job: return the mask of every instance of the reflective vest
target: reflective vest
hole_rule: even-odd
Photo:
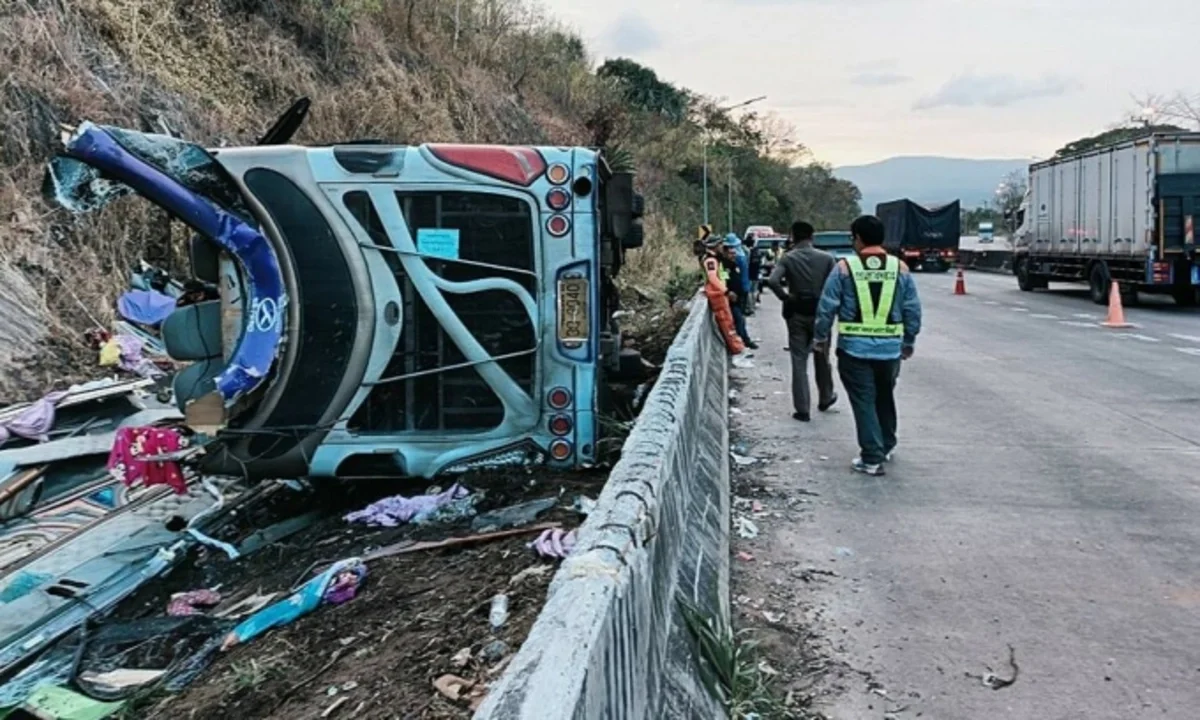
[[[904,330],[903,324],[888,322],[895,296],[900,270],[900,259],[890,255],[884,256],[874,255],[868,256],[868,264],[875,267],[867,267],[858,255],[846,259],[855,287],[859,318],[858,322],[839,322],[839,332],[843,335],[888,338],[898,338],[903,336]],[[873,301],[871,289],[872,283],[880,287],[878,304]]]

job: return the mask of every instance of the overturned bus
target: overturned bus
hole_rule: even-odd
[[[174,395],[191,428],[209,437],[202,468],[208,472],[251,476],[426,477],[500,465],[586,466],[596,460],[606,384],[638,382],[644,365],[635,351],[624,349],[614,315],[619,301],[615,283],[626,249],[641,246],[642,198],[634,192],[631,173],[612,172],[600,152],[586,148],[436,144],[409,146],[357,143],[320,147],[288,145],[285,137],[253,146],[206,149],[176,138],[84,123],[71,131],[47,170],[47,192],[74,212],[92,210],[133,191],[194,229],[190,252],[195,278],[216,287],[220,299],[179,308],[162,324],[163,341],[173,359],[190,363],[173,378]]]

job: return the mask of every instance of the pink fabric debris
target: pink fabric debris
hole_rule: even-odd
[[[134,335],[126,334],[120,334],[115,338],[120,350],[120,358],[119,365],[124,370],[148,379],[154,379],[165,374],[155,363],[143,355],[144,345],[143,341]]]
[[[142,458],[179,451],[188,446],[188,440],[175,428],[138,427],[134,428],[121,428],[117,431],[107,465],[111,475],[130,487],[139,484],[150,486],[166,484],[178,494],[184,494],[187,490],[187,482],[177,462],[171,461],[147,461]]]
[[[469,490],[456,483],[442,493],[431,495],[421,495],[410,498],[398,495],[380,500],[359,511],[346,515],[345,520],[349,522],[361,522],[372,526],[394,527],[429,514],[449,503],[469,495]]]
[[[8,421],[0,421],[0,445],[15,436],[43,442],[48,441],[48,434],[54,425],[56,414],[56,404],[67,396],[67,392],[53,392],[36,401]]]
[[[167,610],[168,616],[188,616],[201,614],[199,607],[213,607],[220,603],[222,598],[219,592],[205,589],[200,590],[178,593],[171,596]]]
[[[577,539],[575,530],[567,532],[558,527],[544,531],[536,540],[529,544],[542,557],[566,558],[574,548]]]

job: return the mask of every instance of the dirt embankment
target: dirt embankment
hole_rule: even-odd
[[[52,382],[94,376],[94,357],[81,338],[88,326],[111,323],[113,302],[141,258],[177,271],[185,270],[181,242],[144,203],[126,199],[94,216],[75,218],[48,205],[40,195],[43,166],[53,153],[62,126],[87,120],[179,135],[212,146],[253,143],[297,96],[311,97],[314,109],[295,141],[319,144],[367,137],[399,142],[445,141],[568,144],[589,143],[588,117],[603,103],[603,89],[590,70],[582,43],[533,13],[522,0],[458,3],[458,18],[436,0],[279,0],[269,3],[222,0],[12,0],[0,4],[0,246],[0,404],[37,396]]]

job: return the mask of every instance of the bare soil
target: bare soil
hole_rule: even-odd
[[[324,605],[303,618],[222,654],[201,677],[176,696],[144,698],[130,713],[138,718],[315,718],[336,705],[326,718],[466,718],[523,642],[541,607],[556,564],[539,559],[526,545],[533,535],[451,549],[422,551],[374,561],[357,597],[341,606]],[[217,586],[226,598],[238,598],[257,592],[285,591],[306,576],[313,563],[346,558],[405,539],[430,540],[471,534],[468,521],[452,525],[371,529],[346,523],[341,516],[382,494],[361,484],[322,491],[319,498],[332,513],[298,534],[236,562],[209,551],[128,601],[121,610],[122,617],[162,616],[171,593]],[[469,479],[465,485],[488,489],[479,511],[561,494],[561,502],[538,521],[561,521],[566,529],[580,524],[582,517],[568,509],[576,494],[597,495],[607,475],[597,471],[583,474],[514,473]],[[455,701],[436,691],[432,681],[449,672],[475,684],[480,689]],[[509,596],[509,619],[494,636],[487,618],[492,597],[500,592]],[[422,492],[423,488],[390,486],[386,494]],[[451,659],[466,650],[471,659],[458,668]],[[242,532],[262,522],[259,517]]]
[[[823,568],[791,566],[781,560],[789,554],[777,545],[775,529],[786,523],[809,522],[809,507],[818,494],[788,488],[774,481],[781,464],[789,462],[787,449],[758,441],[743,426],[735,412],[731,418],[730,447],[736,454],[757,459],[757,464],[743,467],[735,463],[731,464],[734,520],[731,542],[731,618],[734,629],[756,644],[756,651],[771,682],[771,691],[784,701],[787,714],[781,717],[805,720],[818,720],[824,718],[814,707],[829,675],[843,672],[830,661],[825,638],[818,632],[820,611],[811,600],[810,586],[831,580],[837,573]],[[738,518],[748,519],[759,534],[748,539],[739,535]],[[730,386],[738,393],[729,403],[735,409],[742,393],[746,392],[745,384],[731,378]]]

